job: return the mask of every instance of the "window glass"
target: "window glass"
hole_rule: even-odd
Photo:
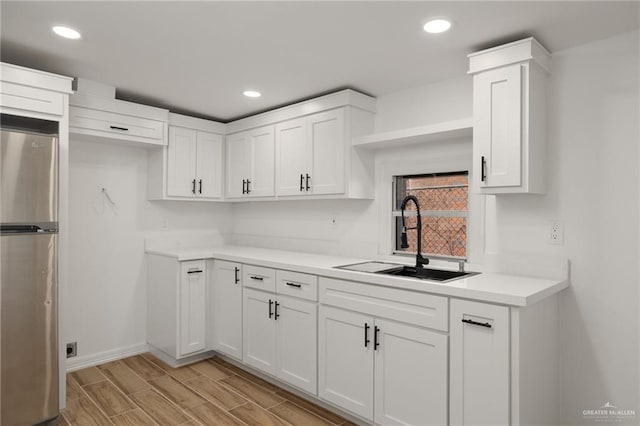
[[[394,207],[393,214],[395,218],[395,252],[410,253],[416,253],[417,247],[417,239],[416,230],[408,229],[416,226],[415,204],[408,202],[405,214],[405,222],[407,229],[407,238],[410,248],[402,249],[400,243],[400,237],[402,229],[402,221],[400,207],[405,196],[412,195],[418,199],[422,218],[422,253],[426,256],[434,256],[454,258],[467,258],[467,215],[468,193],[468,172],[461,172],[428,174],[394,177]]]

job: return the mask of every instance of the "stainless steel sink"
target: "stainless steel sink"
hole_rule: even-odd
[[[404,277],[442,282],[447,282],[479,274],[476,272],[466,272],[426,268],[424,267],[417,269],[415,267],[385,262],[372,261],[362,263],[338,266],[335,268],[355,271]]]

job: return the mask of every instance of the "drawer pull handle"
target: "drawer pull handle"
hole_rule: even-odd
[[[127,131],[129,131],[129,129],[127,128],[116,126],[111,125],[110,128],[114,130]]]
[[[201,178],[199,181],[199,194],[202,194],[203,182],[203,181]]]
[[[195,194],[196,194],[196,179],[193,179],[192,182],[192,193]]]
[[[278,313],[279,302],[275,301],[275,312],[274,319],[277,320],[280,315]]]
[[[377,350],[380,345],[379,339],[378,335],[379,336],[380,329],[378,326],[374,326],[374,350]]]
[[[487,322],[483,323],[468,319],[462,319],[462,322],[468,324],[479,326],[487,328],[492,328],[492,326],[491,324]]]
[[[367,348],[370,341],[368,337],[368,331],[370,327],[367,322],[366,324],[365,322],[364,329],[364,347]]]
[[[200,270],[190,270],[186,273],[191,274],[201,273],[204,271]]]
[[[254,276],[251,276],[249,277],[253,280],[262,281],[265,279],[262,277]]]
[[[300,174],[300,191],[304,191],[304,175],[302,174]]]
[[[268,318],[271,319],[273,315],[272,309],[273,303],[273,302],[270,298],[269,301],[269,314]]]
[[[306,182],[305,187],[306,185],[306,191],[309,191],[310,190],[309,179],[311,179],[310,175],[308,174],[306,174]]]
[[[482,156],[481,159],[481,181],[484,182],[486,181],[486,170],[485,172],[486,166],[486,160],[484,156]]]
[[[234,271],[235,277],[234,275],[235,280],[235,284],[238,284],[240,280],[239,277],[239,268],[235,266]]]
[[[301,284],[294,283],[290,282],[286,282],[286,285],[289,286],[299,288],[301,288]]]

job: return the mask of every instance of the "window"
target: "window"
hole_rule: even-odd
[[[405,224],[407,228],[407,238],[409,247],[405,249],[401,248],[400,239],[402,228],[402,220],[400,207],[403,199],[408,195],[413,195],[418,199],[422,218],[422,252],[425,256],[466,259],[467,253],[467,215],[468,193],[468,171],[459,172],[398,176],[394,176],[394,193],[393,214],[395,222],[394,231],[394,253],[416,253],[417,247],[417,231],[408,229],[416,226],[416,220],[415,205],[410,202],[407,206],[405,213]]]

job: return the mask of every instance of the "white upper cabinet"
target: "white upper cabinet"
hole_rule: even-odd
[[[149,199],[163,199],[211,201],[222,200],[223,169],[224,157],[223,152],[224,146],[223,141],[224,125],[200,119],[173,114],[169,114],[169,140],[167,148],[149,151]]]
[[[281,123],[276,126],[276,146],[277,196],[284,196],[340,194],[345,193],[345,162],[344,158],[345,140],[344,109],[340,108]]]
[[[350,90],[339,92],[236,121],[227,125],[230,135],[227,139],[227,183],[226,194],[228,198],[275,197],[282,199],[311,198],[374,198],[373,154],[370,150],[353,148],[352,138],[372,133],[376,99]],[[258,150],[249,148],[248,138],[268,139],[269,135],[251,133],[258,131],[263,131],[269,127],[274,132],[274,153],[267,151],[268,143],[262,143],[263,154],[257,156]],[[247,147],[242,148],[242,140]]]
[[[172,197],[220,198],[222,194],[222,136],[210,133],[172,126],[169,129],[169,143],[167,157],[167,196]]]
[[[550,55],[533,37],[469,55],[470,67],[469,73],[473,75],[473,155],[474,159],[473,188],[476,192],[487,194],[514,193],[544,193],[546,189],[545,175],[546,135],[546,82],[550,64]]]
[[[226,190],[226,198],[265,197],[271,197],[275,195],[275,161],[274,126],[265,126],[237,133],[228,136],[226,142],[227,155],[226,160],[227,169]]]

